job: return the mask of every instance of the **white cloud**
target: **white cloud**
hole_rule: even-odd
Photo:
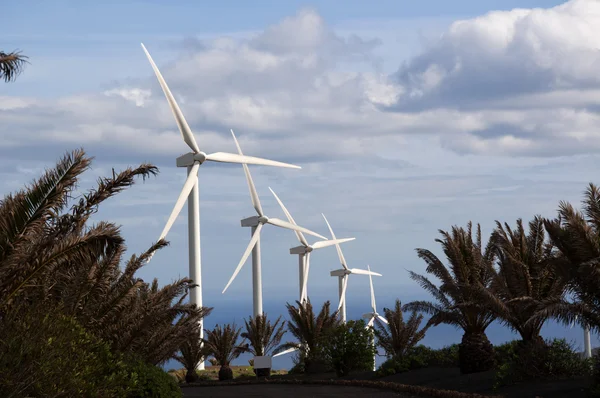
[[[509,11],[494,11],[476,18],[454,22],[438,41],[402,66],[394,76],[398,86],[397,103],[391,107],[405,113],[439,109],[457,109],[464,118],[475,118],[480,124],[455,135],[445,131],[443,140],[446,147],[463,153],[498,154],[532,156],[553,156],[580,153],[596,153],[600,147],[600,120],[597,113],[600,108],[600,76],[597,72],[600,66],[600,2],[591,0],[573,0],[549,9],[516,9]]]

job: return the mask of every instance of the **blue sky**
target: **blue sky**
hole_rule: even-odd
[[[326,214],[338,237],[357,237],[342,247],[350,267],[371,267],[385,276],[375,280],[380,306],[392,305],[394,298],[419,299],[424,296],[404,270],[425,271],[413,249],[423,246],[440,255],[437,230],[479,221],[485,235],[490,233],[496,219],[514,224],[517,218],[529,219],[535,214],[552,217],[560,199],[578,203],[588,182],[597,182],[600,144],[600,76],[600,2],[591,0],[553,1],[379,1],[376,6],[362,1],[316,1],[140,2],[20,1],[3,6],[0,50],[22,49],[32,62],[14,84],[0,84],[0,192],[6,193],[21,187],[68,150],[82,146],[97,160],[81,186],[90,188],[97,177],[145,160],[160,166],[161,174],[108,202],[96,217],[120,223],[131,253],[144,251],[159,235],[186,176],[184,171],[175,167],[175,158],[187,151],[139,43],[144,41],[175,95],[204,152],[236,151],[228,129],[234,128],[245,153],[302,165],[302,171],[250,166],[266,214],[284,218],[267,187],[274,188],[299,224],[328,235],[320,213]],[[224,296],[220,294],[248,243],[249,231],[239,226],[239,220],[254,214],[241,167],[206,164],[200,170],[204,303],[215,308],[251,308],[249,261]],[[287,251],[298,244],[293,233],[267,226],[262,236],[264,301],[278,306],[297,298],[297,259]],[[162,283],[187,275],[187,231],[185,208],[168,237],[171,243],[140,271],[143,278],[158,277]],[[323,249],[312,256],[309,289],[315,299],[336,301],[337,281],[327,273],[339,265],[334,249]],[[359,276],[351,280],[348,292],[357,313],[368,311],[368,280]]]

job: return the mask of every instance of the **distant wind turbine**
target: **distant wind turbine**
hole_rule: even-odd
[[[301,244],[302,245],[290,249],[290,254],[299,256],[299,292],[300,298],[299,300],[302,304],[307,298],[307,284],[310,267],[310,255],[313,250],[319,249],[354,240],[356,238],[349,238],[318,241],[311,245],[308,242],[302,232],[295,231],[297,237]],[[295,225],[297,225],[290,213],[280,199],[270,187],[269,188],[285,214],[289,222]]]
[[[381,274],[366,270],[354,268],[348,268],[346,261],[339,245],[340,244],[335,244],[340,262],[343,267],[342,269],[335,270],[330,272],[330,275],[338,277],[339,285],[339,301],[338,310],[341,309],[342,321],[346,323],[346,300],[345,300],[348,281],[348,277],[352,274],[367,275],[382,276]],[[332,236],[333,241],[337,239],[328,221],[324,214],[322,214]]]
[[[262,306],[262,293],[261,270],[260,247],[260,234],[264,225],[269,224],[298,232],[302,232],[311,235],[324,239],[327,239],[319,234],[305,228],[280,219],[267,217],[264,213],[254,184],[248,166],[242,163],[250,193],[252,204],[258,215],[241,220],[242,227],[251,227],[251,239],[239,263],[230,279],[222,292],[226,291],[240,271],[252,251],[253,310],[255,316],[262,315],[263,311]],[[240,156],[243,156],[241,148],[232,129],[231,131]]]

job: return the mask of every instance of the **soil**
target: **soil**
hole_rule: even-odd
[[[247,398],[251,397],[274,398],[279,398],[283,397],[290,398],[302,397],[321,398],[345,398],[349,397],[358,398],[413,398],[408,395],[403,395],[389,391],[367,388],[340,386],[314,385],[272,385],[259,384],[255,385],[224,386],[206,387],[188,387],[182,388],[185,398],[203,398],[207,397],[216,398],[237,398],[242,397]]]

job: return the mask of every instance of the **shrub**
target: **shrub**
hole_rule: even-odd
[[[47,396],[125,397],[133,385],[128,368],[121,355],[111,352],[108,344],[103,342],[84,330],[74,319],[44,308],[21,306],[19,313],[5,314],[0,329],[0,397]]]
[[[502,348],[506,361],[498,365],[497,369],[495,386],[509,385],[522,381],[534,379],[553,379],[580,375],[591,374],[591,362],[581,358],[579,353],[575,352],[570,344],[564,339],[554,339],[554,340],[531,342],[525,346],[522,341],[509,343]]]
[[[331,365],[334,369],[338,377],[344,376],[353,371],[368,371],[373,368],[375,351],[374,344],[374,337],[372,328],[367,328],[366,324],[363,320],[353,321],[352,320],[338,326],[327,333],[324,345],[325,358]]]
[[[135,384],[133,390],[129,393],[128,398],[181,398],[183,394],[175,378],[156,366],[137,360],[130,363],[129,368],[133,380]]]
[[[411,348],[405,355],[397,357],[393,357],[385,361],[377,370],[377,376],[380,377],[386,376],[426,367],[457,367],[459,362],[458,357],[458,345],[454,344],[440,349],[434,349],[421,345]]]

